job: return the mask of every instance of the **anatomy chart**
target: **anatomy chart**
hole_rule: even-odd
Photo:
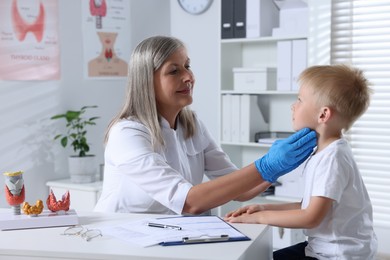
[[[128,0],[82,0],[82,8],[84,64],[85,78],[91,79],[118,78],[122,78],[127,76],[127,62],[130,57],[130,23],[129,19],[130,9]]]
[[[60,78],[60,72],[58,28],[58,0],[0,0],[0,80],[56,80]]]

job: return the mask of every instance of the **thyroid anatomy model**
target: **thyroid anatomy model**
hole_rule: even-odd
[[[5,177],[5,195],[7,202],[13,209],[14,216],[15,215],[20,215],[21,213],[21,207],[20,205],[24,202],[25,198],[25,190],[23,176],[23,172],[22,171],[18,171],[16,172],[6,172],[4,173]]]
[[[62,199],[57,201],[57,200],[52,190],[50,190],[50,193],[48,197],[46,202],[47,206],[50,211],[59,213],[60,214],[64,212],[69,211],[70,203],[70,194],[68,190],[62,197]]]
[[[43,200],[37,200],[35,204],[31,205],[25,201],[25,188],[23,176],[23,171],[18,171],[16,172],[4,172],[5,180],[5,194],[6,200],[13,210],[13,215],[21,215],[22,211],[26,215],[33,217],[35,217],[42,213],[44,208]],[[47,207],[51,212],[55,212],[58,215],[62,215],[68,211],[70,207],[70,194],[68,190],[62,197],[61,200],[57,200],[52,190],[50,190],[50,193],[46,201]]]
[[[37,200],[35,205],[31,205],[27,202],[26,201],[24,202],[22,207],[23,211],[23,213],[30,216],[35,217],[42,213],[44,207],[43,202],[42,200]]]

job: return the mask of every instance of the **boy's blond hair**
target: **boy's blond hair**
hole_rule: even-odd
[[[368,80],[364,77],[363,72],[359,69],[345,65],[341,64],[337,65],[323,65],[313,66],[306,69],[301,73],[298,80],[301,86],[310,86],[314,93],[317,103],[322,106],[328,106],[331,108],[335,109],[345,122],[345,130],[348,130],[352,125],[368,108],[370,101],[370,95],[372,91],[369,87]]]

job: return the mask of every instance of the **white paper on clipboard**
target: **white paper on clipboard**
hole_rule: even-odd
[[[217,216],[174,216],[176,217],[171,217],[147,219],[124,223],[119,225],[107,227],[99,227],[104,235],[109,235],[130,243],[143,247],[153,246],[158,244],[169,245],[176,245],[183,244],[184,238],[197,239],[204,239],[204,242],[218,242],[235,241],[250,240],[248,237]],[[167,228],[159,228],[147,226],[150,222],[176,226],[180,226],[182,230]],[[203,241],[198,241],[196,242],[200,243]],[[228,239],[225,239],[227,235]],[[214,240],[214,238],[220,238]]]

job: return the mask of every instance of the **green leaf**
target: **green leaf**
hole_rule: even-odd
[[[65,147],[66,147],[68,142],[68,138],[66,136],[62,138],[61,141],[60,140],[62,146]]]
[[[94,105],[92,106],[84,106],[80,109],[82,110],[86,110],[88,108],[96,108],[99,106]]]
[[[66,114],[66,118],[68,122],[72,122],[71,121],[76,119],[79,118],[79,117],[81,113],[80,111],[67,111]]]
[[[60,114],[58,115],[53,116],[51,117],[52,121],[53,119],[57,119],[66,117],[66,115],[64,114]]]

